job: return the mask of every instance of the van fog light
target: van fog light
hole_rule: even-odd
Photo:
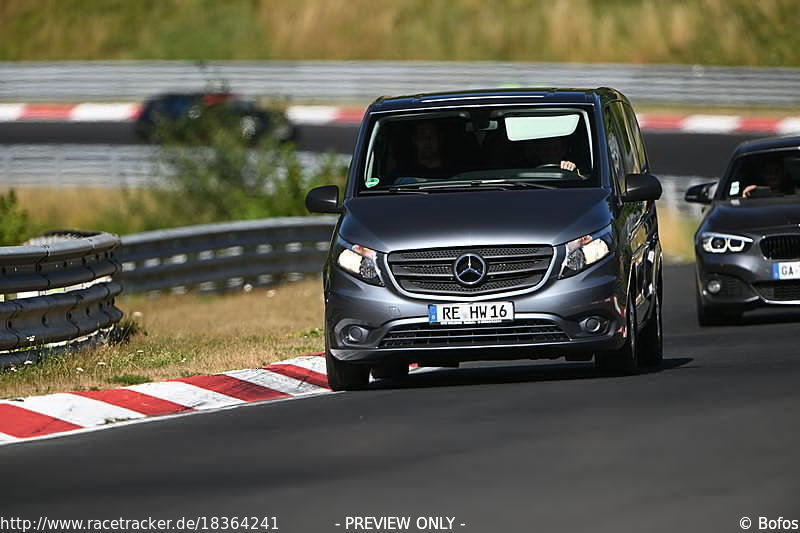
[[[721,290],[722,286],[719,280],[714,279],[707,282],[707,289],[709,293],[714,294],[718,294]]]
[[[356,344],[361,342],[365,340],[367,336],[368,332],[365,328],[358,326],[353,325],[346,328],[345,333],[345,339],[347,342]]]
[[[581,328],[584,332],[592,334],[599,334],[605,331],[607,326],[607,322],[604,318],[595,316],[591,316],[582,320],[580,323]]]

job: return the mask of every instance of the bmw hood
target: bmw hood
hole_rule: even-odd
[[[612,220],[609,191],[599,188],[483,191],[419,194],[401,194],[353,198],[346,200],[338,234],[344,239],[382,252],[455,246],[515,244],[560,244],[597,230],[609,224]]]
[[[714,231],[730,231],[759,232],[767,229],[793,227],[797,228],[800,223],[800,202],[796,196],[792,198],[753,199],[742,200],[734,199],[723,202],[715,203],[707,218],[707,229]]]

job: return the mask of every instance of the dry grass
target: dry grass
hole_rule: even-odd
[[[76,229],[86,231],[105,231],[118,234],[132,233],[154,229],[152,216],[148,217],[142,207],[149,213],[156,213],[158,202],[155,191],[145,188],[131,189],[107,187],[55,187],[28,186],[15,188],[19,206],[28,213],[29,225],[28,232],[30,236],[36,236],[48,231],[60,229]],[[94,209],[84,209],[84,205],[93,205]],[[8,189],[0,185],[0,194]],[[165,217],[165,222],[171,220]]]
[[[19,206],[28,212],[33,232],[60,229],[103,230],[103,212],[120,211],[124,206],[125,192],[121,189],[98,187],[20,187],[15,189]],[[86,205],[100,206],[100,210],[79,208]],[[0,188],[0,193],[5,189]]]
[[[104,346],[61,357],[52,357],[40,364],[26,366],[0,374],[0,397],[16,397],[74,390],[102,389],[154,380],[161,380],[220,372],[233,369],[260,367],[275,361],[308,353],[322,351],[324,342],[321,332],[323,310],[321,283],[317,280],[299,282],[271,289],[221,296],[207,295],[164,296],[159,298],[127,297],[120,299],[118,305],[137,322],[144,333],[133,334],[128,343]]]
[[[676,210],[659,208],[658,213],[661,244],[667,260],[672,263],[694,262],[694,250],[693,237],[698,225],[698,220],[682,214]]]
[[[800,13],[794,0],[676,0],[668,3],[655,0],[554,0],[546,3],[527,0],[313,0],[138,0],[132,3],[121,0],[0,0],[0,60],[111,59],[414,59],[736,64],[785,66],[800,65]]]

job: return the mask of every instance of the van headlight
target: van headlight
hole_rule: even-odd
[[[361,280],[374,285],[383,286],[377,262],[379,252],[357,244],[353,244],[343,240],[339,239],[336,250],[336,264],[343,270]]]
[[[744,251],[748,244],[754,242],[751,238],[735,235],[710,232],[703,232],[700,239],[702,248],[705,252],[717,254],[730,253],[736,253]]]
[[[559,277],[564,278],[574,275],[586,269],[591,265],[596,263],[611,253],[614,243],[612,226],[609,226],[604,229],[590,235],[585,235],[569,242],[564,245],[565,251],[565,258],[562,264],[560,275]]]

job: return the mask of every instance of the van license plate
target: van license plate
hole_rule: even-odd
[[[781,280],[788,279],[800,279],[800,261],[795,262],[785,262],[775,263],[773,266],[773,278]]]
[[[478,303],[433,304],[428,306],[429,322],[433,324],[451,325],[456,324],[476,324],[505,322],[514,320],[514,309],[513,302],[482,302]]]

